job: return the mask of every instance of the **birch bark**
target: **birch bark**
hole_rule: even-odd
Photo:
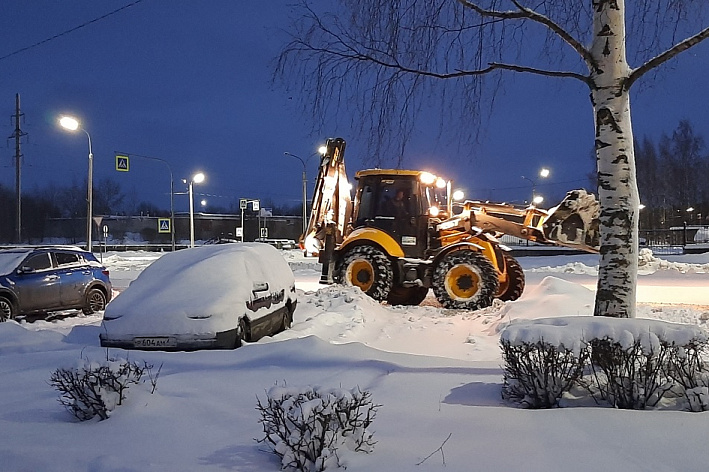
[[[595,123],[595,144],[598,168],[600,212],[600,237],[601,241],[598,283],[594,316],[635,317],[636,284],[638,265],[638,214],[639,198],[636,179],[629,92],[626,86],[631,70],[627,62],[625,46],[625,0],[594,0],[594,37],[590,52],[598,65],[591,73],[591,94]]]

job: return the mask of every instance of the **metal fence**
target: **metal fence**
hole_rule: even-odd
[[[686,226],[680,226],[667,229],[643,229],[639,231],[639,243],[641,248],[644,247],[650,248],[654,254],[663,255],[667,255],[691,253],[709,252],[709,226],[688,225]],[[536,244],[524,239],[508,235],[504,235],[499,238],[503,244],[514,247],[526,247],[535,246]]]

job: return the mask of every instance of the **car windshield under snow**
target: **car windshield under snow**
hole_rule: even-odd
[[[18,264],[27,256],[28,252],[26,251],[7,251],[5,252],[0,252],[0,275],[7,275],[17,268]]]

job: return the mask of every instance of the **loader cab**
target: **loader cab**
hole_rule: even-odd
[[[436,192],[435,186],[425,182],[420,171],[388,170],[376,169],[358,172],[356,176],[358,183],[352,220],[354,229],[365,227],[377,228],[392,236],[400,246],[406,257],[419,258],[424,257],[426,251],[430,246],[428,231],[430,211],[432,206],[440,205],[440,200],[445,197]]]

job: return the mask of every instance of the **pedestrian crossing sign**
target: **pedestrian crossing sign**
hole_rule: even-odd
[[[126,155],[122,155],[116,154],[115,159],[116,157],[116,170],[119,171],[124,172],[128,172],[129,170],[129,157]]]
[[[170,219],[168,218],[158,218],[158,233],[170,233],[171,231],[170,223]]]

